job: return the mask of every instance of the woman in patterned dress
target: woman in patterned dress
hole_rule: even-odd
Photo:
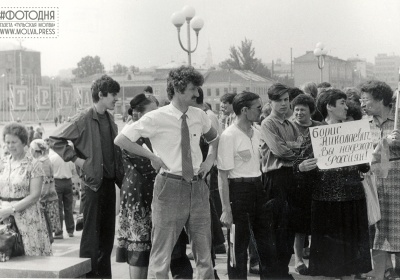
[[[399,186],[400,182],[400,135],[398,130],[394,126],[395,108],[392,107],[392,99],[393,93],[389,85],[383,82],[377,81],[368,81],[361,86],[362,98],[361,97],[362,108],[368,115],[373,117],[371,124],[371,131],[375,147],[382,142],[383,137],[387,139],[389,145],[390,159],[387,178],[377,178],[376,182],[381,214],[381,220],[371,227],[372,251],[374,266],[374,274],[377,279],[394,279],[399,277],[395,272],[392,265],[390,252],[400,256],[400,190]],[[380,153],[377,153],[376,158],[380,162]],[[374,171],[375,163],[371,169]]]
[[[123,158],[125,174],[120,193],[120,200],[119,225],[117,232],[118,248],[117,246],[116,262],[127,262],[129,265],[130,277],[134,279],[143,279],[147,278],[147,274],[151,244],[151,207],[154,181],[156,173],[152,166],[150,161],[146,158],[135,155],[123,150]],[[146,97],[144,94],[140,94],[133,98],[130,104],[133,112],[138,114],[139,118],[148,112],[157,108],[157,104],[150,97]],[[151,145],[148,139],[141,138],[136,142],[141,145],[146,145],[151,151]]]
[[[40,202],[39,202],[44,174],[40,161],[35,161],[27,150],[26,147],[28,140],[28,133],[24,125],[16,123],[10,123],[3,128],[3,139],[11,156],[4,158],[0,168],[0,194],[1,200],[0,221],[5,221],[10,215],[14,216],[17,226],[22,237],[25,253],[25,255],[32,256],[47,256],[52,255],[52,251],[49,237],[44,218],[40,210]]]
[[[62,234],[60,218],[59,211],[59,207],[58,196],[55,187],[53,166],[49,158],[49,146],[44,140],[40,139],[36,139],[31,142],[30,147],[32,156],[36,159],[42,163],[42,167],[45,174],[43,182],[42,191],[40,200],[45,217],[48,224],[50,238],[52,242],[53,235],[53,231],[55,234],[54,238],[57,239],[63,238]]]

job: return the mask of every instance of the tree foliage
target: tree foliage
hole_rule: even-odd
[[[81,59],[77,64],[77,68],[76,68],[72,70],[72,74],[77,78],[83,78],[99,73],[103,73],[104,71],[104,66],[101,62],[99,56],[93,56],[95,57],[90,56],[86,56]]]
[[[133,73],[138,72],[141,70],[137,67],[133,65],[132,64],[129,68],[129,71]]]
[[[117,64],[113,66],[113,73],[116,74],[126,74],[128,71],[128,67],[124,65],[122,65],[119,63],[117,63]]]
[[[252,40],[245,39],[245,40],[241,42],[241,45],[237,47],[233,46],[230,47],[230,58],[227,59],[219,64],[220,67],[224,69],[249,70],[263,77],[271,77],[271,73],[267,66],[262,62],[262,60],[255,57],[255,50],[252,44]]]

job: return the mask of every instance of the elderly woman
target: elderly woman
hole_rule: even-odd
[[[399,186],[400,178],[400,140],[400,136],[399,132],[394,126],[395,108],[392,108],[392,97],[393,93],[390,86],[383,82],[377,81],[368,81],[361,86],[361,96],[362,108],[368,115],[373,117],[371,124],[371,130],[375,146],[382,142],[385,137],[388,140],[390,155],[388,174],[386,178],[378,178],[376,182],[381,212],[381,220],[376,223],[372,228],[371,232],[373,261],[374,263],[374,272],[376,279],[394,279],[398,277],[393,269],[390,253],[400,254],[400,209],[399,205],[400,199],[400,190]],[[375,164],[371,167],[374,171]],[[377,160],[380,160],[378,152]]]
[[[6,145],[10,155],[3,160],[3,164],[0,170],[0,195],[1,199],[0,220],[2,221],[6,219],[10,216],[14,216],[16,224],[22,237],[25,253],[25,255],[34,256],[52,255],[50,241],[44,218],[41,214],[39,201],[43,182],[44,173],[40,162],[34,160],[26,148],[28,137],[28,133],[25,127],[18,123],[10,123],[3,128],[3,140]]]
[[[40,139],[34,139],[30,144],[30,150],[33,157],[37,160],[41,162],[43,170],[45,174],[43,181],[43,183],[40,202],[41,201],[42,210],[45,216],[49,231],[51,242],[53,237],[51,233],[55,232],[54,239],[63,239],[63,234],[61,228],[58,197],[55,187],[54,174],[53,166],[49,158],[49,146],[44,140]]]
[[[365,273],[371,271],[371,258],[370,254],[367,210],[365,197],[360,171],[366,173],[369,169],[368,165],[351,166],[324,170],[319,170],[316,165],[317,159],[313,158],[312,148],[309,142],[304,144],[301,156],[296,160],[295,165],[299,179],[304,181],[314,179],[313,184],[311,214],[311,234],[312,238],[309,268],[310,275],[315,276],[319,275],[338,278],[349,278],[355,274]],[[347,106],[346,101],[346,96],[342,91],[335,89],[328,89],[319,96],[317,105],[324,119],[323,124],[328,125],[346,121]]]

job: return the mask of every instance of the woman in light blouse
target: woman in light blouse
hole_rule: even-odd
[[[14,216],[16,224],[22,237],[25,253],[25,255],[34,256],[52,255],[52,251],[49,237],[44,218],[41,213],[39,200],[41,192],[44,173],[41,166],[40,162],[34,160],[26,148],[28,140],[28,133],[25,127],[18,123],[10,123],[3,128],[3,141],[6,145],[10,155],[3,158],[0,167],[0,194],[1,200],[0,221],[6,221],[10,216]]]

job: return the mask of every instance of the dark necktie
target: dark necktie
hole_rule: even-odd
[[[183,113],[182,117],[181,132],[181,138],[182,160],[182,175],[183,179],[189,182],[191,181],[194,175],[192,160],[191,156],[190,139],[188,126],[186,121],[187,115]]]

